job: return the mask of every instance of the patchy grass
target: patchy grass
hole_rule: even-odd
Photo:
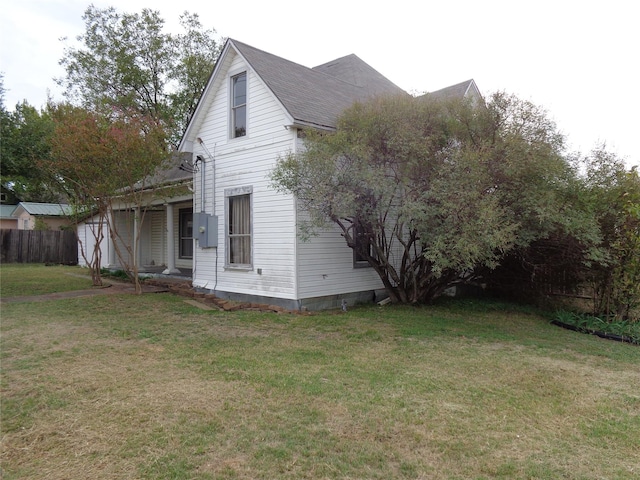
[[[143,294],[2,305],[2,466],[5,479],[122,478],[174,479],[335,478],[384,478],[477,479],[500,478],[633,479],[640,473],[640,348],[559,329],[531,311],[506,304],[487,302],[447,302],[434,307],[364,308],[308,316],[202,311],[169,294]]]
[[[41,264],[1,264],[0,269],[0,296],[5,297],[36,295],[69,291],[92,288],[92,283],[88,269],[75,266],[65,266],[59,265],[46,267]]]

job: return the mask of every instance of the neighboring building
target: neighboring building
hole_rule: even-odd
[[[298,210],[294,196],[277,193],[270,185],[268,176],[280,156],[302,149],[302,131],[309,128],[333,131],[340,113],[355,102],[379,94],[404,92],[354,54],[312,68],[308,68],[234,40],[228,40],[179,147],[180,152],[193,152],[194,178],[194,224],[196,243],[193,252],[193,286],[225,298],[275,304],[294,309],[312,309],[338,307],[344,299],[350,304],[374,300],[383,287],[378,276],[371,268],[363,268],[336,228],[328,230],[306,242],[298,237],[297,219],[305,213]],[[473,80],[439,91],[447,95],[480,95]]]
[[[15,228],[22,230],[32,230],[36,228],[38,221],[49,230],[56,230],[61,229],[70,225],[68,216],[71,212],[71,206],[64,204],[25,202],[20,202],[15,209],[12,215],[17,219],[17,225]]]
[[[18,206],[16,205],[10,205],[0,204],[0,229],[18,229],[18,219],[12,215]]]
[[[3,184],[0,184],[0,204],[11,205],[15,206],[20,200],[13,191],[8,188]]]

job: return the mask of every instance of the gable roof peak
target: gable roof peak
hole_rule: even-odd
[[[473,78],[435,91],[433,91],[426,94],[433,98],[443,99],[444,100],[454,98],[476,97],[481,96]]]
[[[314,68],[309,68],[261,50],[231,38],[229,43],[274,94],[296,123],[324,128],[334,128],[339,114],[354,103],[378,94],[403,93],[405,92],[355,55],[351,54],[329,62]]]

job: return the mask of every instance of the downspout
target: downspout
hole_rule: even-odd
[[[214,152],[212,155],[209,151],[204,142],[200,137],[196,137],[198,142],[204,150],[211,161],[213,170],[212,172],[213,182],[213,190],[214,188],[212,203],[212,215],[216,217],[216,197],[217,193],[216,178],[216,172],[215,157],[216,143],[214,143]],[[205,161],[202,161],[203,166],[201,176],[201,213],[204,213],[205,207],[205,192],[204,188],[205,184],[204,178],[205,172]],[[215,247],[215,279],[213,291],[216,291],[218,280],[218,246]]]
[[[201,206],[200,213],[205,213],[205,189],[204,191],[205,183],[205,169],[206,163],[203,159],[200,173],[201,179]]]

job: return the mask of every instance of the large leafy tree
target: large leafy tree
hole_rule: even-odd
[[[121,13],[112,7],[101,9],[92,5],[87,8],[83,17],[85,24],[85,33],[77,38],[82,47],[68,46],[60,63],[66,69],[66,76],[57,80],[65,89],[68,100],[91,109],[99,108],[134,110],[140,115],[151,116],[164,124],[173,143],[177,143],[194,110],[219,53],[220,46],[213,29],[204,29],[197,14],[184,13],[180,18],[180,23],[185,30],[183,34],[164,33],[164,21],[157,10],[143,9],[141,13]]]
[[[112,8],[99,9],[91,4],[84,13],[85,33],[78,37],[81,47],[68,46],[60,63],[66,69],[66,77],[57,80],[65,89],[65,94],[71,105],[60,105],[54,108],[56,128],[53,143],[54,152],[47,169],[72,191],[72,196],[79,204],[93,206],[100,217],[106,221],[121,263],[138,285],[135,238],[139,238],[147,206],[156,193],[153,186],[158,184],[160,172],[169,156],[165,140],[176,145],[192,115],[219,53],[219,46],[213,29],[204,29],[197,15],[186,12],[179,18],[184,34],[169,34],[164,31],[164,21],[156,10],[144,9],[139,13],[121,13]],[[117,225],[106,212],[114,212],[132,217]],[[100,263],[94,256],[92,263],[98,267]]]
[[[50,140],[53,130],[53,123],[46,109],[40,111],[26,102],[18,103],[13,111],[9,111],[5,108],[4,99],[4,86],[0,83],[1,94],[0,101],[0,125],[1,129],[0,156],[2,160],[1,173],[1,179],[2,185],[19,199],[24,201],[47,202],[57,202],[62,199],[60,195],[44,173],[38,167],[36,163],[50,154]]]
[[[54,122],[54,131],[51,156],[40,162],[39,166],[58,182],[61,190],[65,191],[72,208],[72,218],[76,226],[88,217],[93,216],[95,221],[90,223],[90,230],[94,238],[93,251],[88,251],[86,245],[79,241],[80,252],[91,271],[93,284],[97,286],[102,285],[101,271],[102,253],[99,246],[107,233],[104,228],[108,218],[109,198],[124,185],[113,170],[115,166],[112,158],[108,139],[111,128],[106,118],[79,107],[75,107],[69,104],[50,104],[49,108]]]
[[[295,194],[301,208],[308,217],[299,223],[302,235],[312,235],[329,224],[337,225],[349,246],[377,272],[394,302],[413,303],[431,301],[452,285],[473,279],[480,271],[496,267],[506,254],[562,229],[572,229],[572,212],[562,201],[562,187],[572,173],[562,154],[563,139],[544,111],[529,102],[498,92],[487,103],[462,100],[444,102],[428,97],[386,97],[355,105],[341,116],[335,133],[326,135],[309,132],[305,152],[281,159],[271,175],[274,186],[282,191]]]
[[[636,168],[627,170],[623,160],[602,145],[581,160],[584,169],[582,198],[595,218],[600,229],[602,255],[584,275],[592,281],[594,296],[594,313],[599,314],[610,315],[620,320],[626,320],[638,314],[636,310],[640,305],[640,177]]]

